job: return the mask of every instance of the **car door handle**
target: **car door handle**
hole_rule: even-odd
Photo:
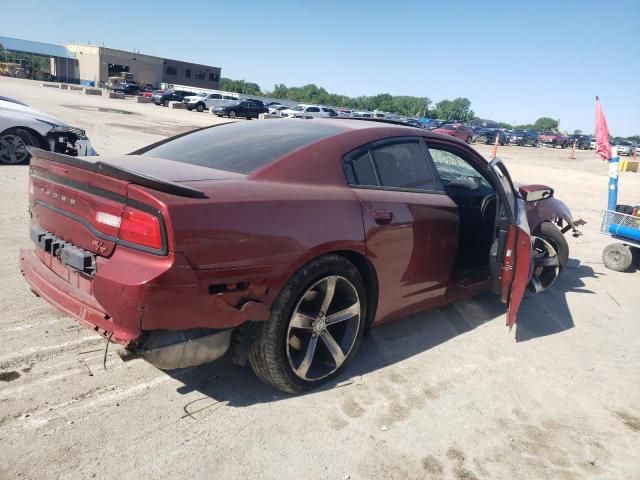
[[[374,221],[379,224],[383,225],[387,224],[391,221],[393,217],[393,213],[389,211],[384,211],[380,210],[378,211],[374,211],[373,214]]]

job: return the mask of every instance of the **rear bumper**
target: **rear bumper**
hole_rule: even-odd
[[[269,307],[267,281],[270,272],[240,269],[209,271],[195,271],[181,254],[171,254],[161,257],[118,247],[109,259],[98,258],[95,276],[89,277],[62,265],[58,259],[41,249],[21,249],[20,256],[21,270],[31,289],[54,306],[105,336],[113,334],[113,340],[126,346],[133,347],[140,342],[142,334],[154,330],[184,330],[196,328],[227,329],[236,327],[250,320],[260,321],[268,319]],[[232,290],[221,293],[211,289],[211,285],[230,285],[242,281],[244,290]],[[257,280],[256,275],[262,276],[262,280]]]

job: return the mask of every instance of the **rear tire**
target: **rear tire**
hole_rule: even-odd
[[[262,381],[287,393],[299,393],[310,390],[340,374],[354,356],[362,339],[367,313],[366,293],[361,275],[352,263],[339,255],[328,255],[314,260],[303,267],[292,277],[273,303],[269,320],[262,325],[249,353],[249,361],[255,373]],[[344,318],[335,316],[340,311]]]
[[[629,269],[633,261],[633,256],[631,250],[628,246],[621,243],[615,243],[609,245],[603,250],[602,257],[604,265],[609,269],[614,271],[623,272]]]

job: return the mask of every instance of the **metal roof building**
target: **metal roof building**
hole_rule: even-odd
[[[42,80],[53,79],[64,82],[75,83],[79,82],[78,62],[73,53],[64,46],[0,36],[0,63],[4,62],[5,67],[9,65],[16,65],[16,62],[29,61],[33,66],[34,78]],[[5,73],[8,68],[4,68]]]
[[[68,50],[65,46],[45,43],[0,36],[0,50],[5,49],[11,51],[44,56],[71,59],[75,59],[74,55]]]

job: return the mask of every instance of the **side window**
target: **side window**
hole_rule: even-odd
[[[343,164],[349,185],[378,186],[378,183],[372,162],[368,150],[365,151],[352,157]]]
[[[309,107],[307,110],[307,112],[318,112],[320,111],[318,107]]]
[[[484,187],[492,189],[491,185],[484,176],[465,160],[459,156],[448,151],[435,148],[429,148],[429,152],[432,158],[441,180],[445,188],[451,181],[472,181],[480,187]]]
[[[437,189],[433,174],[421,144],[417,142],[405,142],[386,145],[372,149],[372,154],[379,177],[381,186],[432,191]]]

